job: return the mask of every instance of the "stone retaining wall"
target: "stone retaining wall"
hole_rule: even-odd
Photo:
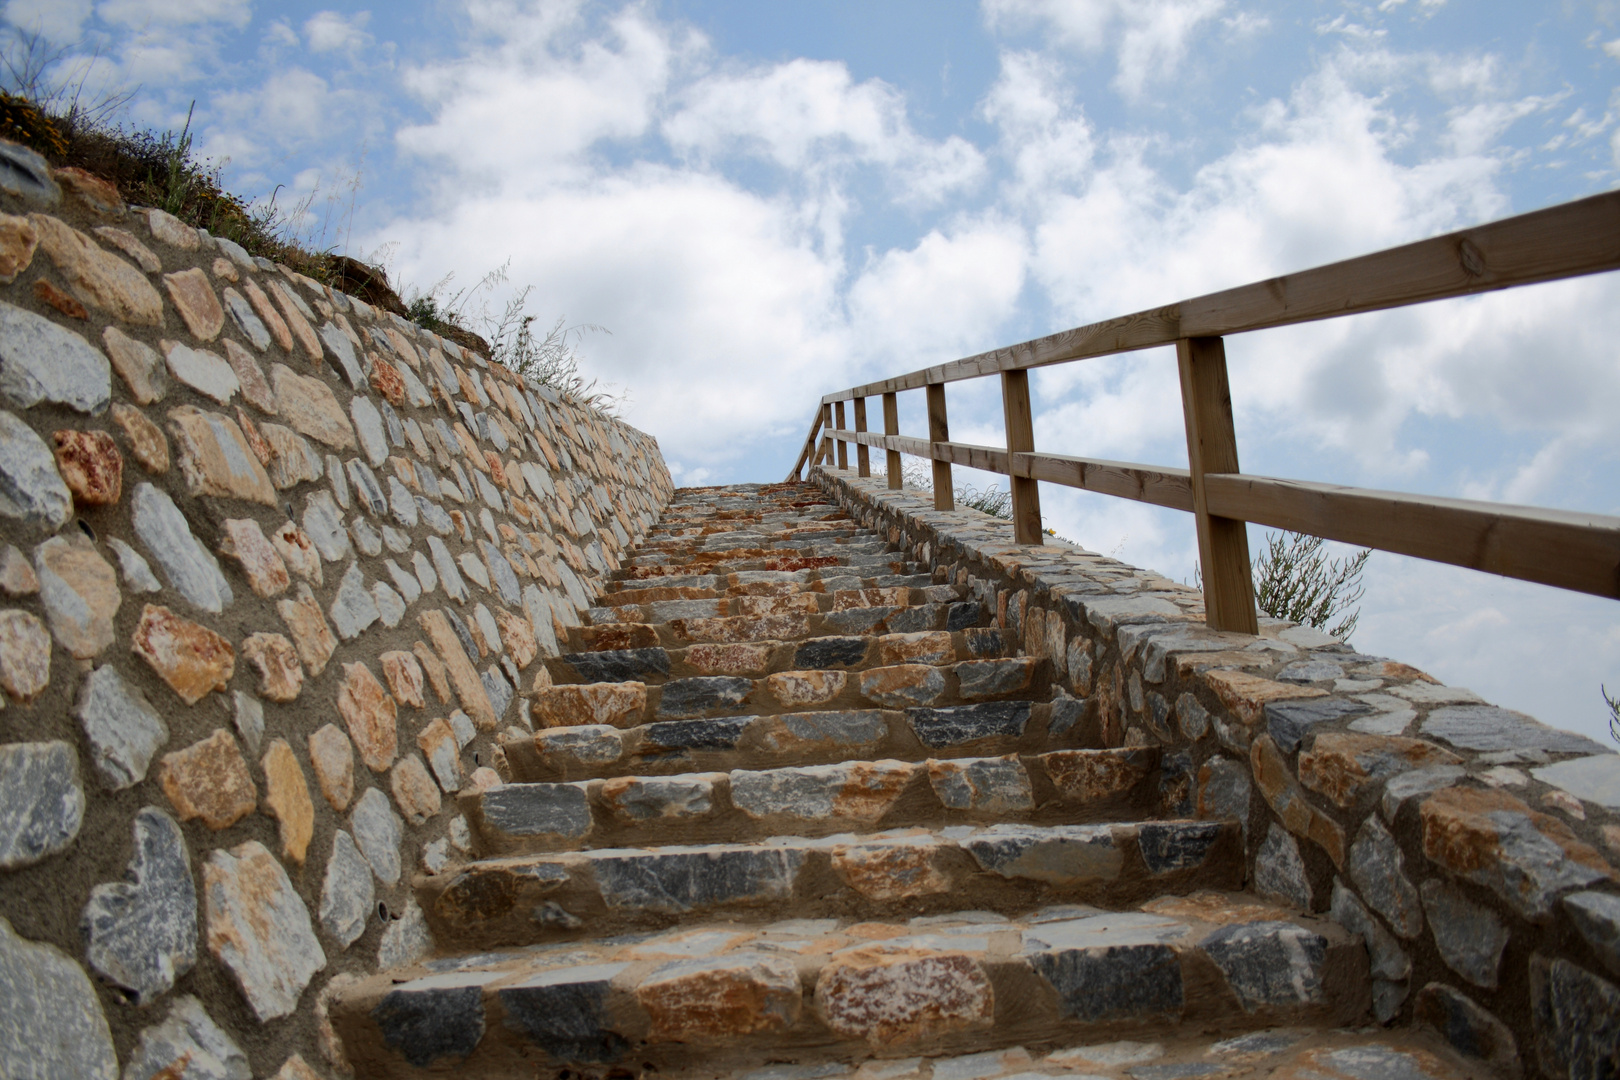
[[[501,731],[530,724],[520,699],[550,680],[541,662],[669,500],[673,486],[653,438],[393,317],[155,212],[124,208],[104,185],[0,144],[0,843],[0,1076],[134,1077],[338,1076],[344,1068],[323,1036],[321,1000],[340,981],[412,960],[431,944],[409,882],[470,844],[453,792],[497,780]]]
[[[1510,1075],[1613,1076],[1620,1058],[1620,758],[1607,747],[1490,704],[1395,660],[1365,655],[1313,628],[1263,618],[1259,637],[1207,630],[1201,593],[1160,576],[1062,543],[1020,548],[1008,523],[971,510],[936,512],[928,499],[843,470],[817,469],[814,478],[854,516],[932,568],[936,580],[967,587],[1029,656],[1047,661],[1061,688],[1054,699],[1052,731],[1079,725],[1089,746],[1162,746],[1161,812],[1169,816],[1238,818],[1244,825],[1249,887],[1306,911],[1325,912],[1366,941],[1374,977],[1374,1008],[1382,1023],[1432,1023],[1460,1049]]]

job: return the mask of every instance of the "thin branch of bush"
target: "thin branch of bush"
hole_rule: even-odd
[[[1609,696],[1605,683],[1600,688],[1603,698],[1610,711],[1609,724],[1611,739],[1620,744],[1620,697]]]

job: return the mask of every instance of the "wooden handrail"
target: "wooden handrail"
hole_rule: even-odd
[[[951,466],[957,464],[1012,477],[1017,543],[1040,543],[1038,480],[1192,512],[1197,522],[1208,623],[1221,630],[1256,630],[1245,523],[1256,523],[1620,600],[1620,518],[1245,475],[1238,472],[1223,336],[1620,269],[1620,192],[1610,192],[1410,244],[1096,323],[824,396],[792,478],[809,462],[831,458],[834,444],[843,467],[845,443],[888,450],[889,487],[898,489],[901,452],[933,460],[935,508],[952,508]],[[1177,469],[1033,452],[1032,410],[1028,400],[1027,368],[1165,345],[1176,345],[1191,469]],[[945,420],[945,383],[1001,373],[1008,449],[950,442]],[[896,394],[927,389],[930,439],[898,435]],[[885,434],[844,430],[842,402],[883,395]],[[818,429],[823,451],[813,452]]]

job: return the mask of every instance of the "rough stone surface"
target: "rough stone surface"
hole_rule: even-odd
[[[111,371],[108,359],[81,336],[22,309],[0,301],[0,396],[14,408],[27,409],[43,403],[58,404],[86,414],[101,414],[110,401]]]
[[[1305,1005],[1323,1000],[1322,976],[1328,942],[1318,934],[1290,922],[1265,921],[1224,926],[1211,933],[1199,945],[1221,970],[1245,1008],[1251,1011],[1265,1005]]]
[[[1183,937],[1187,927],[1170,919],[1137,913],[1128,913],[1113,917],[1085,917],[1048,923],[1024,932],[1024,952],[1037,973],[1055,989],[1063,1016],[1089,1022],[1113,1019],[1141,1019],[1179,1016],[1186,998],[1176,951],[1167,943]]]
[[[393,767],[390,773],[390,787],[397,805],[412,826],[420,826],[429,818],[437,814],[442,806],[439,789],[423,764],[421,758],[414,754],[406,754]]]
[[[845,1038],[863,1039],[877,1048],[923,1040],[989,1024],[994,1010],[994,991],[984,968],[971,956],[957,952],[932,952],[923,949],[876,945],[841,952],[823,967],[816,984],[815,1003],[831,1029]]]
[[[393,763],[398,752],[397,708],[393,699],[364,663],[344,664],[344,680],[338,691],[337,702],[339,711],[364,763],[375,772],[386,772]]]
[[[1480,752],[1493,752],[1515,750],[1543,750],[1548,752],[1593,754],[1606,752],[1606,748],[1582,736],[1546,726],[1522,714],[1488,705],[1462,705],[1435,709],[1422,724],[1422,734],[1440,739],[1458,748]]]
[[[159,428],[137,409],[115,402],[110,411],[111,418],[119,425],[130,445],[132,454],[146,472],[155,475],[165,474],[170,467],[171,459],[167,441]]]
[[[245,1053],[212,1019],[197,998],[188,995],[175,999],[162,1022],[145,1029],[122,1075],[124,1080],[251,1080],[252,1071]]]
[[[286,418],[296,431],[338,451],[353,449],[356,445],[354,430],[347,415],[337,401],[330,387],[319,379],[300,375],[283,364],[272,364],[270,378],[279,415]]]
[[[138,484],[132,498],[131,518],[136,536],[160,567],[168,583],[187,601],[200,609],[217,614],[234,602],[234,595],[216,560],[193,535],[185,517],[168,494],[148,483]]]
[[[138,688],[126,681],[116,668],[109,664],[98,668],[86,677],[74,709],[90,751],[90,761],[104,786],[110,790],[121,790],[144,780],[152,759],[169,739],[169,728],[161,716]]]
[[[242,644],[242,657],[259,672],[258,693],[270,701],[289,702],[298,698],[303,682],[303,670],[295,647],[290,640],[281,634],[260,632],[250,635]]]
[[[164,275],[164,286],[175,308],[194,337],[203,342],[213,341],[223,329],[225,314],[205,272],[198,267]]]
[[[213,830],[224,829],[254,811],[257,801],[257,792],[235,738],[221,727],[212,735],[182,750],[169,753],[162,759],[159,778],[165,793],[183,821],[200,819]]]
[[[1620,975],[1620,897],[1607,893],[1587,891],[1567,895],[1563,901],[1563,908],[1596,959],[1613,974]]]
[[[1475,985],[1491,989],[1497,988],[1502,955],[1511,935],[1500,917],[1489,909],[1471,901],[1459,890],[1437,879],[1429,879],[1422,884],[1420,893],[1437,950],[1448,967]]]
[[[1417,891],[1406,872],[1404,857],[1394,837],[1377,817],[1368,816],[1351,848],[1347,870],[1361,896],[1376,911],[1386,919],[1397,934],[1408,939],[1414,938],[1422,931],[1423,919]]]
[[[57,643],[77,659],[88,660],[97,656],[114,641],[114,620],[122,599],[115,570],[85,537],[70,540],[59,536],[46,541],[35,550],[35,565],[48,624]]]
[[[53,432],[53,440],[58,471],[72,493],[76,504],[83,506],[103,506],[117,503],[122,493],[123,460],[113,437],[104,431],[85,431],[68,429]]]
[[[302,768],[288,743],[281,738],[271,742],[262,764],[266,787],[265,809],[278,823],[283,857],[296,865],[303,863],[314,830],[314,809]]]
[[[333,849],[325,870],[318,912],[318,918],[322,928],[343,949],[347,949],[364,932],[367,921],[373,913],[375,894],[372,869],[348,831],[339,829],[334,832]]]
[[[77,756],[72,746],[64,741],[0,744],[0,869],[13,869],[30,865],[65,849],[78,836],[84,818],[85,800],[78,772]]]
[[[184,405],[168,411],[183,476],[192,495],[237,499],[274,507],[277,503],[276,488],[234,419]]]
[[[17,1078],[118,1080],[118,1063],[111,1034],[92,983],[78,964],[53,946],[25,940],[16,934],[8,921],[0,917],[0,998],[7,1006],[0,1014],[0,1074]]]
[[[351,819],[351,826],[355,840],[379,880],[387,886],[398,882],[402,869],[400,847],[403,837],[403,824],[380,789],[368,788],[356,803]]]
[[[1299,778],[1304,787],[1325,795],[1341,808],[1350,808],[1367,791],[1389,778],[1411,770],[1442,765],[1458,765],[1460,758],[1424,740],[1346,732],[1322,734],[1315,739],[1311,749],[1299,755]]]
[[[183,343],[164,339],[161,343],[165,363],[170,377],[221,405],[228,404],[240,389],[239,379],[229,363],[216,353],[203,349],[197,349]]]
[[[1392,1019],[1405,999],[1412,968],[1411,960],[1396,939],[1368,909],[1355,894],[1336,878],[1332,890],[1330,912],[1332,918],[1347,930],[1362,937],[1368,951],[1372,979],[1374,1015],[1382,1024]]]
[[[678,960],[659,966],[635,988],[636,999],[650,1019],[652,1039],[721,1044],[742,1036],[791,1028],[800,1015],[802,995],[798,973],[789,959],[745,952],[718,959]]]
[[[1260,894],[1280,901],[1306,912],[1311,911],[1313,896],[1311,885],[1295,838],[1285,829],[1274,822],[1269,826],[1266,838],[1256,855],[1254,865],[1254,888]]]
[[[1081,882],[1115,879],[1124,863],[1109,826],[1072,825],[1043,828],[1012,824],[997,824],[978,831],[961,842],[983,869],[1007,878],[1025,878],[1061,886],[1071,886]]]
[[[1461,1054],[1482,1061],[1500,1075],[1516,1078],[1523,1073],[1516,1041],[1510,1030],[1498,1019],[1465,995],[1442,983],[1428,983],[1418,994],[1414,1004],[1413,1017],[1416,1023],[1431,1025]]]
[[[265,537],[258,523],[251,519],[228,519],[221,524],[220,554],[237,562],[255,595],[266,598],[279,595],[290,586],[291,580],[284,562],[272,544]]]
[[[1555,786],[1579,799],[1613,810],[1620,810],[1620,754],[1606,753],[1587,757],[1577,758],[1530,770],[1532,774],[1538,780]]]
[[[22,610],[0,611],[0,685],[12,701],[27,704],[36,699],[49,685],[51,640],[44,623],[33,615]]]
[[[248,841],[229,851],[215,850],[203,868],[207,946],[214,957],[230,971],[247,1002],[261,1022],[288,1015],[297,1007],[300,995],[315,973],[326,966],[326,957],[316,937],[306,908],[277,859],[257,841]]]
[[[1004,757],[950,760],[930,760],[927,765],[930,784],[943,805],[949,809],[968,810],[990,814],[1007,814],[1032,809],[1034,804],[1031,782],[1027,771],[1016,754]]]
[[[353,796],[354,776],[354,759],[352,745],[346,735],[334,725],[326,724],[310,735],[308,741],[310,757],[322,795],[335,811],[342,812],[347,808]]]
[[[1533,955],[1529,964],[1532,1022],[1537,1038],[1537,1053],[1542,1069],[1548,1076],[1611,1077],[1620,1069],[1620,988],[1568,961]]]
[[[148,604],[144,609],[133,639],[133,651],[150,665],[187,705],[193,705],[215,690],[225,690],[234,671],[234,651],[228,641],[204,626],[187,620],[160,606]]]
[[[0,411],[0,513],[30,525],[58,528],[65,523],[72,511],[72,495],[57,470],[53,453],[34,431],[8,412]]]
[[[277,601],[277,610],[291,633],[298,657],[310,678],[318,677],[323,671],[337,647],[337,640],[308,584],[300,581],[296,598]]]
[[[123,880],[95,886],[81,920],[89,964],[106,979],[134,993],[138,1004],[147,1004],[170,989],[196,962],[198,927],[197,896],[191,872],[189,854],[179,826],[163,811],[148,806],[135,814],[133,853]]]

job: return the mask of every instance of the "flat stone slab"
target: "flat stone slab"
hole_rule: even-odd
[[[1530,770],[1532,775],[1544,782],[1555,786],[1580,799],[1594,803],[1612,810],[1620,808],[1620,754],[1605,753],[1569,760]]]
[[[1423,734],[1443,740],[1459,748],[1481,752],[1517,750],[1541,750],[1558,753],[1601,754],[1613,752],[1583,736],[1544,725],[1523,714],[1489,705],[1460,705],[1441,708],[1432,711],[1421,727]]]
[[[138,1004],[147,1004],[173,987],[175,980],[193,967],[197,958],[198,902],[187,848],[179,826],[165,812],[148,806],[137,813],[134,822],[134,852],[123,880],[95,886],[81,920],[89,963],[103,976],[134,993]]]
[[[8,921],[0,917],[0,1000],[6,1003],[0,1018],[0,1074],[7,1077],[80,1078],[87,1080],[118,1080],[118,1064],[110,1032],[93,984],[77,963],[51,945],[27,941],[16,934]]]

